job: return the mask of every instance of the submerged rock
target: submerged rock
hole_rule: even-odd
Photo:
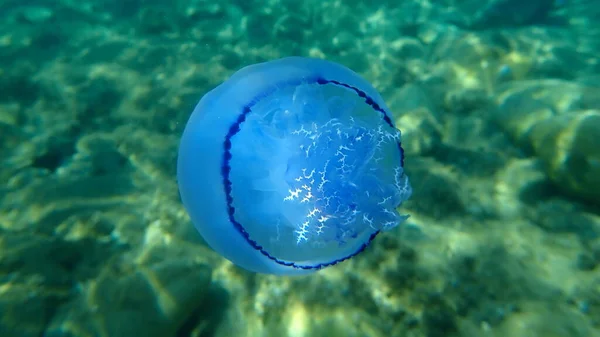
[[[574,195],[588,200],[600,206],[600,148],[598,144],[598,135],[600,135],[600,109],[574,112],[563,116],[557,116],[541,121],[532,128],[529,137],[534,151],[543,160],[547,172],[551,180],[564,190]]]
[[[211,278],[211,270],[208,266],[190,261],[164,261],[148,267],[129,265],[107,267],[104,273],[96,280],[73,301],[63,306],[50,324],[45,336],[49,337],[68,336],[89,336],[118,337],[141,336],[151,337],[174,336],[190,315],[203,305],[203,301],[207,295]]]
[[[565,81],[546,80],[548,81],[525,81],[512,87],[499,95],[498,107],[494,113],[493,118],[511,137],[522,149],[540,159],[550,180],[561,189],[571,195],[591,202],[598,205],[600,198],[600,151],[597,138],[600,133],[600,110],[589,108],[597,106],[596,98],[598,90],[592,87]]]
[[[20,14],[19,19],[32,24],[37,24],[44,23],[52,19],[55,15],[53,10],[49,8],[45,7],[37,6],[29,6],[24,8]]]
[[[458,23],[459,26],[464,26],[469,29],[491,29],[500,27],[521,26],[528,25],[543,24],[548,22],[553,11],[562,5],[555,0],[531,0],[527,1],[517,0],[492,0],[480,9],[476,9],[472,19],[464,23]],[[482,2],[477,2],[479,7]]]

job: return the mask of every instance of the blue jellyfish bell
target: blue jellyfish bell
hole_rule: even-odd
[[[362,252],[380,232],[397,226],[407,218],[396,210],[411,194],[411,188],[403,167],[404,159],[399,130],[394,126],[387,107],[379,94],[368,82],[344,66],[324,60],[296,57],[291,57],[245,67],[202,98],[192,113],[182,136],[177,165],[178,182],[182,201],[196,228],[213,249],[237,265],[251,271],[286,275],[308,273],[339,263]]]

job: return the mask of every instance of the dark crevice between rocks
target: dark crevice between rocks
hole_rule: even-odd
[[[411,174],[413,185],[413,195],[406,203],[406,207],[411,210],[430,216],[436,219],[441,219],[459,216],[466,213],[466,208],[460,194],[461,186],[449,178],[443,175],[434,173],[423,166],[423,171],[412,169]]]
[[[460,256],[453,260],[450,265],[448,281],[443,291],[443,295],[452,305],[456,316],[468,318],[478,324],[486,324],[492,326],[497,326],[511,314],[520,310],[519,303],[523,301],[542,301],[550,299],[555,300],[560,294],[557,290],[549,287],[531,274],[525,263],[512,255],[502,245],[494,244],[492,245],[482,245],[480,250],[476,254]]]
[[[51,140],[51,141],[47,149],[35,157],[33,159],[31,166],[35,168],[47,169],[50,173],[53,173],[70,159],[75,153],[75,149],[76,137],[66,137],[62,139]]]
[[[534,207],[539,204],[552,199],[559,197],[562,193],[548,178],[543,180],[535,180],[531,182],[526,184],[519,192],[518,197],[520,201],[528,205]]]
[[[213,282],[211,285],[205,298],[191,314],[181,325],[177,331],[174,337],[210,337],[214,336],[224,317],[230,301],[229,294],[225,288]]]
[[[435,159],[442,163],[449,165],[468,175],[483,177],[487,177],[492,175],[504,167],[507,161],[500,152],[495,152],[489,151],[484,148],[476,149],[471,149],[461,148],[449,145],[441,144],[430,153]]]
[[[0,86],[2,88],[2,95],[0,95],[0,102],[17,102],[26,106],[33,104],[41,92],[41,86],[33,78],[37,69],[27,66],[13,66],[8,72],[0,76]]]
[[[113,128],[115,123],[111,121],[111,116],[120,104],[123,98],[123,94],[118,88],[117,84],[113,80],[101,77],[90,81],[82,85],[79,89],[77,93],[76,101],[80,103],[81,107],[77,112],[76,119],[79,125],[84,126],[88,130],[109,130]]]
[[[429,280],[429,276],[418,264],[418,255],[416,249],[406,246],[402,246],[397,253],[396,262],[393,268],[386,269],[383,273],[383,278],[395,292],[403,293],[409,291],[411,291],[419,286],[419,284],[424,284]]]
[[[543,200],[537,203],[536,207],[526,213],[525,216],[535,225],[550,233],[559,234],[570,233],[575,234],[584,245],[596,241],[600,236],[600,225],[590,214],[586,214],[587,208],[558,198],[551,198],[553,199]]]
[[[457,336],[459,331],[456,318],[457,316],[454,310],[444,297],[440,294],[434,293],[427,297],[422,315],[421,322],[426,337],[448,337]]]

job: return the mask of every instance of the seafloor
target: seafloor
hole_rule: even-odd
[[[600,25],[598,1],[484,1],[418,0],[357,1],[233,0],[226,1],[58,0],[1,0],[0,7],[0,337],[252,336],[288,337],[504,336],[517,337],[600,336]],[[371,80],[388,103],[403,134],[407,169],[415,194],[401,209],[411,217],[402,228],[383,234],[360,256],[312,275],[294,278],[256,275],[237,268],[204,245],[180,203],[175,177],[178,141],[191,110],[201,96],[244,65],[291,55],[313,56],[340,62]]]

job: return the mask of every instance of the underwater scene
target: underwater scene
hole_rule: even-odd
[[[0,0],[0,337],[600,337],[600,0]]]

